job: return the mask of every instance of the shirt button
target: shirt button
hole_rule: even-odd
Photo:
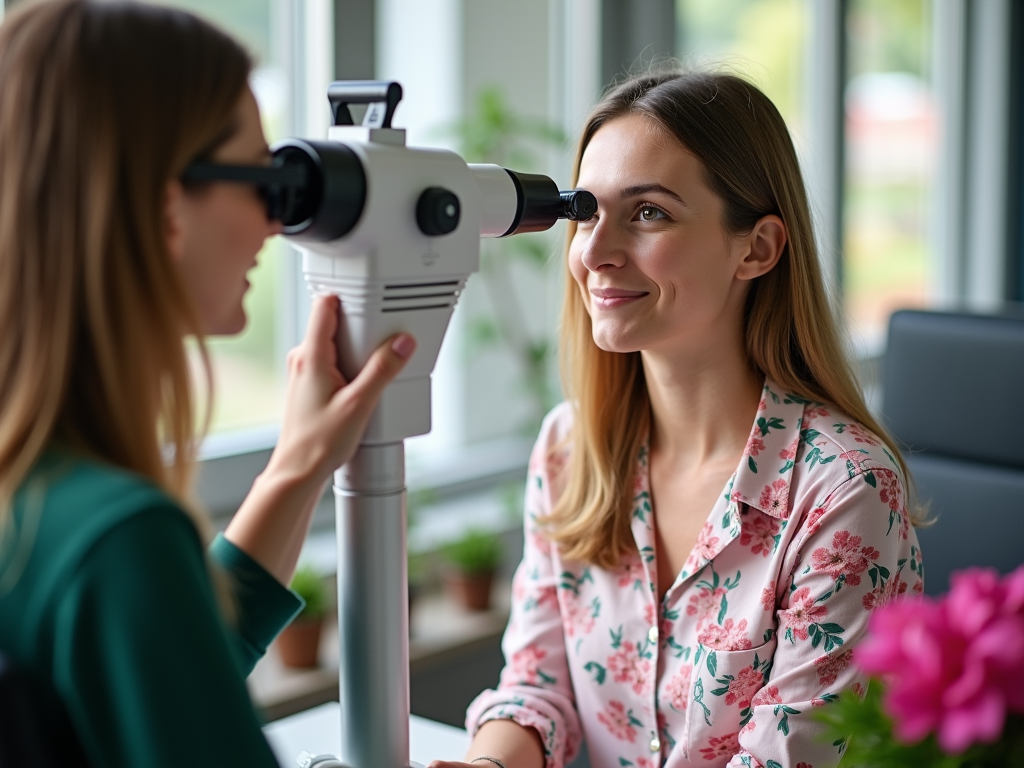
[[[659,751],[661,746],[660,741],[656,736],[650,742],[650,752],[655,753]]]
[[[657,626],[653,626],[649,629],[648,636],[650,643],[657,643],[659,636],[659,631]]]

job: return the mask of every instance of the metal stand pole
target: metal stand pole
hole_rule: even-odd
[[[336,472],[334,486],[337,518],[339,635],[340,647],[339,688],[341,716],[341,761],[351,768],[407,768],[410,764],[409,737],[410,696],[409,691],[408,593],[406,549],[406,503],[404,442],[361,446],[351,461]]]

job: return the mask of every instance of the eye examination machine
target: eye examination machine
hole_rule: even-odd
[[[355,456],[334,475],[338,545],[339,695],[341,718],[341,754],[303,757],[311,768],[407,768],[410,764],[409,733],[410,708],[404,439],[431,431],[431,375],[450,317],[469,276],[479,269],[480,238],[546,230],[559,219],[587,220],[596,212],[596,199],[583,189],[563,192],[547,176],[519,173],[495,165],[469,164],[451,151],[405,147],[405,131],[390,126],[403,89],[394,82],[335,82],[328,92],[334,122],[325,141],[291,139],[274,146],[274,164],[282,181],[266,188],[283,221],[285,236],[302,252],[304,277],[311,292],[336,294],[341,300],[341,320],[336,338],[340,371],[350,381],[381,342],[400,331],[416,337],[418,348],[399,377],[385,390]],[[349,106],[367,105],[362,125],[354,125]]]

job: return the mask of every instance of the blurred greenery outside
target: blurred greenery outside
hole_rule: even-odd
[[[890,313],[897,308],[927,304],[931,268],[927,244],[927,209],[931,167],[911,178],[871,173],[871,169],[856,167],[858,157],[881,148],[866,145],[854,157],[848,152],[844,215],[843,273],[844,311],[854,333],[876,338],[883,332]],[[773,100],[788,123],[798,149],[805,139],[803,92],[805,84],[804,40],[807,33],[807,0],[677,0],[678,38],[681,42],[680,58],[684,65],[721,67],[749,78]],[[930,23],[927,0],[851,0],[847,18],[849,82],[869,73],[910,73],[927,86],[930,50]]]
[[[281,297],[278,277],[287,266],[283,260],[296,257],[281,239],[269,239],[257,259],[259,265],[248,274],[251,287],[244,300],[248,322],[243,334],[233,337],[212,337],[207,340],[213,371],[214,401],[210,432],[227,431],[277,422],[282,415],[285,379],[284,368],[285,350],[278,347],[278,319]],[[167,4],[183,8],[203,17],[231,33],[243,43],[253,56],[256,71],[275,68],[274,53],[274,26],[279,0],[166,0]],[[268,111],[265,104],[261,104],[264,129],[270,143],[284,137],[288,129],[287,116],[282,109]]]

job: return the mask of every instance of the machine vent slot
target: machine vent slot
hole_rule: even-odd
[[[384,291],[382,312],[392,312],[450,308],[456,303],[461,289],[461,281],[455,280],[438,282],[394,285],[386,285]]]

